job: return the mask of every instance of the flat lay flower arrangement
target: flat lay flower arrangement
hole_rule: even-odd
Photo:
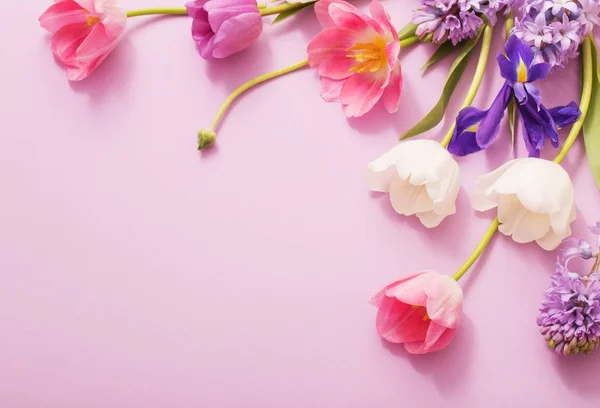
[[[456,200],[461,186],[459,157],[479,153],[495,143],[514,144],[517,133],[521,135],[529,157],[515,157],[491,172],[480,176],[470,199],[474,211],[492,211],[496,216],[475,250],[452,275],[428,270],[405,274],[379,291],[370,301],[377,309],[376,330],[388,342],[403,344],[408,353],[421,354],[441,350],[449,344],[460,325],[464,293],[458,282],[484,251],[497,230],[518,244],[534,242],[544,251],[557,251],[557,264],[541,304],[536,322],[547,346],[564,356],[593,352],[600,343],[600,223],[590,226],[593,243],[572,236],[571,225],[576,218],[574,187],[568,172],[560,165],[581,132],[590,168],[600,188],[600,77],[597,50],[591,33],[600,22],[600,0],[422,0],[406,27],[396,27],[381,1],[373,0],[365,11],[343,0],[293,0],[262,3],[251,0],[195,0],[176,8],[153,8],[125,11],[117,0],[57,0],[39,17],[40,25],[52,34],[51,52],[64,67],[69,81],[81,81],[90,76],[118,45],[126,30],[128,18],[150,15],[188,16],[181,22],[191,26],[190,42],[195,43],[201,59],[224,59],[255,45],[266,24],[279,24],[299,13],[314,13],[323,29],[306,45],[306,59],[249,80],[230,95],[217,112],[211,126],[198,131],[198,149],[209,149],[216,143],[218,126],[233,102],[250,88],[301,69],[313,69],[320,79],[320,96],[327,102],[340,103],[345,117],[362,117],[379,103],[392,115],[399,110],[403,81],[402,57],[404,48],[424,45],[437,48],[422,69],[436,69],[438,61],[454,58],[436,104],[380,156],[367,164],[365,180],[368,189],[389,195],[390,205],[399,216],[416,216],[424,228],[433,229],[457,212]],[[580,99],[548,107],[537,83],[558,74],[568,64],[581,64]],[[497,64],[503,83],[488,106],[473,106],[488,64]],[[424,137],[449,114],[445,111],[452,97],[462,98],[461,108],[440,142]],[[477,56],[477,66],[465,96],[455,94],[470,59]],[[504,49],[492,50],[493,25],[505,25]],[[575,257],[591,264],[582,270],[569,265]],[[556,152],[553,160],[542,159],[539,154],[546,148]],[[564,141],[559,135],[561,128],[569,131]]]

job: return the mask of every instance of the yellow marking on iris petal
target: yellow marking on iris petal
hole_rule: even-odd
[[[100,18],[96,16],[92,16],[88,15],[87,18],[87,22],[85,26],[86,27],[90,27],[100,22]]]
[[[479,123],[475,124],[466,129],[466,131],[471,132],[476,132],[478,129]]]
[[[347,49],[348,53],[346,57],[354,59],[356,63],[348,71],[360,74],[367,72],[378,72],[382,67],[387,65],[388,61],[385,49],[386,44],[383,38],[377,36],[374,41],[367,43],[356,43],[351,47]]]
[[[527,80],[527,69],[522,59],[520,59],[519,66],[517,72],[517,78],[518,82],[525,83]]]

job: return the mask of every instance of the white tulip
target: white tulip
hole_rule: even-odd
[[[522,158],[508,162],[494,171],[479,177],[476,189],[471,199],[472,205],[477,211],[484,211],[497,207],[497,214],[500,224],[499,231],[512,238],[515,242],[524,243],[535,241],[545,250],[552,250],[559,246],[562,240],[571,235],[570,223],[575,220],[575,210],[573,185],[567,172],[559,165],[553,162],[537,158]]]
[[[416,215],[424,226],[430,228],[438,226],[445,217],[456,212],[455,202],[460,186],[458,165],[448,151],[435,141],[419,139],[402,142],[369,164],[366,177],[366,184],[372,191],[389,192],[392,206],[396,212],[407,216]]]

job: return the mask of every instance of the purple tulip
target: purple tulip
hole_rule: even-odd
[[[196,0],[186,4],[188,15],[193,18],[192,35],[199,49],[201,56],[206,59],[217,58],[224,58],[243,50],[253,44],[261,34],[263,26],[262,18],[256,0]]]

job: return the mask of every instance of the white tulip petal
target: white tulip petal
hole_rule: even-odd
[[[372,162],[368,166],[365,181],[369,189],[376,191],[389,192],[392,206],[396,212],[405,215],[412,215],[416,214],[424,225],[430,228],[438,225],[448,215],[452,214],[456,211],[455,202],[460,186],[458,165],[450,153],[437,142],[430,140],[416,139],[401,143]]]
[[[390,189],[390,199],[392,206],[396,212],[405,215],[413,215],[420,212],[425,212],[432,211],[434,207],[433,201],[428,196],[425,186],[415,186],[402,179],[397,175],[392,181]]]
[[[401,157],[402,143],[394,147],[375,160],[369,163],[367,167],[366,182],[368,188],[374,191],[388,192],[393,178],[396,173],[395,162],[398,157]]]
[[[494,207],[498,208],[499,231],[506,235],[512,236],[513,241],[521,243],[536,241],[543,249],[553,249],[571,233],[570,224],[575,218],[573,187],[567,172],[559,165],[553,162],[536,158],[524,158],[510,161],[495,171],[479,178],[477,188],[471,199],[473,207],[480,211],[490,209]]]
[[[571,235],[571,230],[569,226],[567,234],[560,235],[556,233],[553,229],[550,229],[545,236],[540,239],[536,240],[536,241],[540,247],[548,251],[551,251],[555,249],[562,243],[563,239]]]
[[[418,213],[416,214],[422,224],[427,228],[433,228],[438,226],[444,219],[448,214],[442,214],[444,215],[437,214],[433,212],[426,212],[424,213]]]

